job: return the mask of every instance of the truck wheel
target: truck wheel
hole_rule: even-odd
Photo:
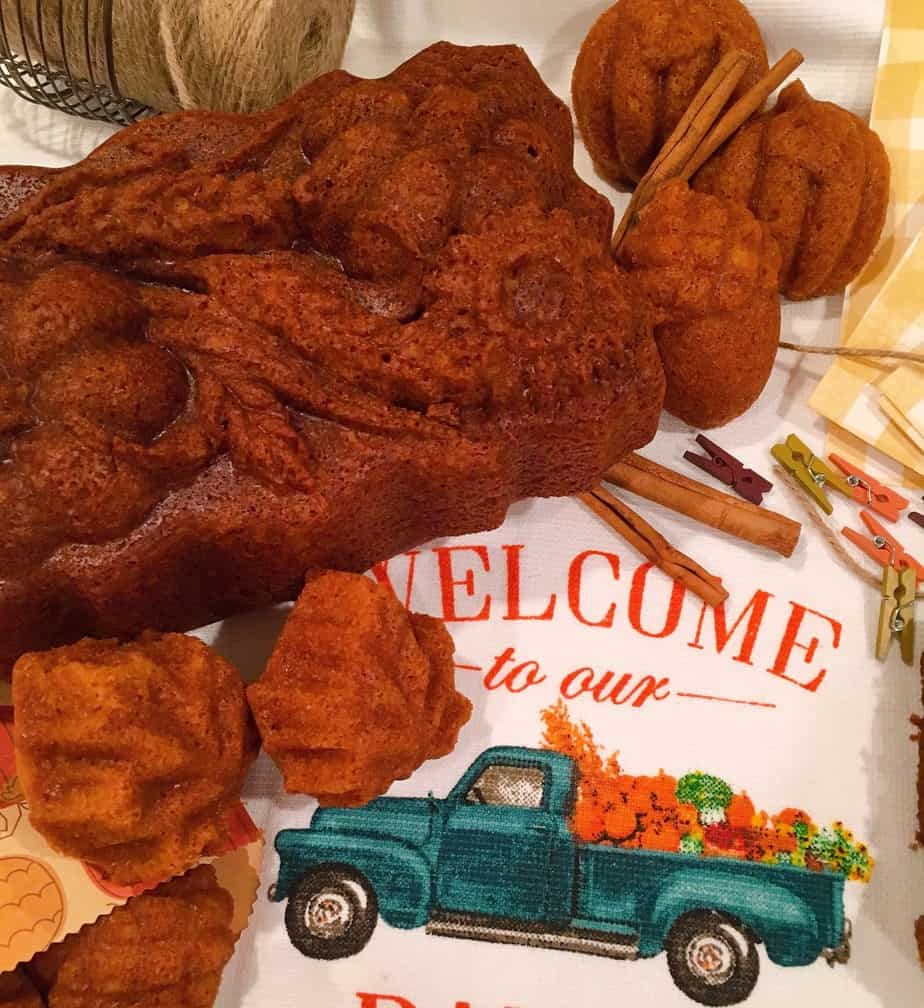
[[[375,892],[365,877],[348,865],[326,864],[312,870],[294,885],[288,899],[285,915],[286,930],[294,947],[310,958],[330,960],[348,957],[358,953],[369,941],[378,920],[378,906]]]
[[[736,920],[718,912],[705,910],[688,912],[675,922],[665,942],[669,970],[676,986],[694,1001],[707,1006],[727,1006],[737,1004],[748,997],[757,982],[759,970],[759,960],[753,939]]]

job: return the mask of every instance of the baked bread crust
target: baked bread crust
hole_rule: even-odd
[[[121,1008],[126,1004],[143,1008],[163,1008],[168,1005],[189,1008],[211,1008],[218,992],[222,971],[232,955],[236,937],[232,929],[233,899],[218,883],[213,867],[204,865],[136,897],[36,956],[25,968],[45,996],[49,1008]]]
[[[618,258],[652,313],[655,336],[667,377],[666,409],[698,429],[726,424],[749,408],[761,393],[769,377],[777,351],[780,328],[780,305],[776,290],[780,254],[768,227],[739,203],[691,191],[685,182],[676,179],[661,186],[621,245]]]
[[[612,461],[653,437],[663,397],[663,371],[647,324],[635,310],[625,280],[607,259],[613,209],[572,171],[573,140],[568,109],[549,92],[521,50],[511,47],[460,48],[440,42],[378,82],[337,71],[311,83],[271,112],[249,117],[193,112],[158,117],[123,130],[74,168],[36,175],[32,192],[17,169],[6,181],[7,213],[0,226],[0,517],[0,671],[21,654],[89,636],[127,639],[146,629],[183,630],[297,595],[307,572],[329,567],[358,571],[432,537],[472,532],[500,524],[510,503],[523,496],[568,494],[592,484]]]
[[[7,1008],[44,1008],[44,1003],[39,993],[21,967],[11,971],[0,974],[0,1004]]]

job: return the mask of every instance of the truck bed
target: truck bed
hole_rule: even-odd
[[[734,858],[689,855],[579,842],[577,848],[576,918],[590,926],[596,921],[609,923],[623,922],[629,931],[633,922],[644,921],[639,934],[639,955],[654,955],[662,948],[666,931],[679,912],[704,908],[729,911],[765,942],[771,958],[787,966],[809,961],[804,945],[786,939],[809,922],[818,942],[811,958],[840,942],[844,931],[843,876],[784,865],[771,865]],[[800,915],[800,901],[806,908]]]

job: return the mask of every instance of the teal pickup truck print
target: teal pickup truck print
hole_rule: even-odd
[[[282,864],[269,898],[287,902],[286,927],[293,945],[308,957],[334,960],[361,952],[380,919],[399,929],[425,928],[429,934],[558,949],[620,959],[651,957],[665,951],[671,976],[682,992],[703,1005],[733,1005],[748,997],[758,978],[757,944],[764,943],[769,960],[781,966],[804,966],[822,957],[830,964],[848,961],[850,926],[843,909],[843,877],[832,872],[738,860],[625,848],[577,841],[569,825],[578,781],[574,760],[560,753],[516,747],[493,747],[480,755],[445,798],[381,798],[360,809],[318,809],[309,828],[282,830],[274,842]]]

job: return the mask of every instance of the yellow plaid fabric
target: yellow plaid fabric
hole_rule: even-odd
[[[924,241],[915,241],[924,226],[924,0],[888,0],[870,124],[882,138],[890,157],[892,176],[890,204],[882,242],[867,267],[846,293],[842,325],[843,344],[924,351]],[[887,386],[894,391],[896,384],[913,375],[917,384],[919,368],[898,369],[882,364],[839,359],[820,382],[810,401],[813,408],[851,434],[899,461],[920,478],[924,478],[924,457],[916,437],[905,432],[912,426],[908,413],[913,404],[886,395],[880,386],[896,372],[901,372]],[[857,458],[857,443],[833,428],[829,448]]]

